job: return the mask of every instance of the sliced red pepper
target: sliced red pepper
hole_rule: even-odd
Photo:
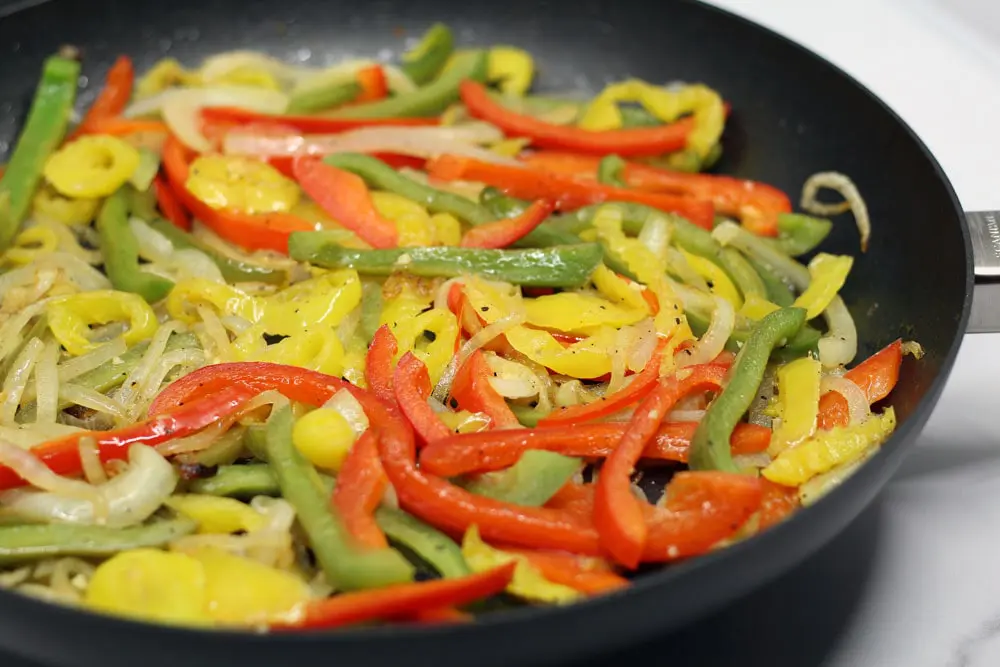
[[[902,360],[902,340],[896,340],[855,367],[845,373],[844,377],[858,385],[862,389],[870,405],[888,396],[897,383]],[[817,428],[826,430],[841,426],[846,426],[849,422],[849,410],[846,398],[835,392],[828,392],[820,398]]]
[[[507,195],[527,199],[549,199],[555,202],[557,208],[561,210],[574,210],[588,205],[609,201],[624,201],[641,203],[668,212],[679,214],[693,223],[706,229],[711,229],[714,219],[714,208],[711,202],[692,197],[658,193],[652,193],[588,182],[537,168],[487,162],[468,157],[445,154],[428,160],[427,169],[431,177],[445,181],[464,180],[483,182],[503,190]]]
[[[91,120],[86,127],[78,129],[77,134],[102,134],[120,136],[142,133],[169,133],[168,125],[160,121],[145,119],[132,119],[116,117],[104,117]]]
[[[390,153],[372,153],[373,156],[397,170],[405,168],[416,169],[422,169],[427,161],[421,157]],[[294,179],[294,166],[295,156],[289,155],[282,156],[271,156],[267,158],[267,162],[273,167],[287,177]]]
[[[398,233],[393,222],[382,217],[375,208],[364,180],[355,174],[326,164],[317,158],[301,157],[295,159],[293,169],[296,179],[307,194],[329,215],[375,248],[392,248],[397,246]]]
[[[610,565],[604,559],[557,552],[517,549],[509,549],[505,547],[504,550],[525,557],[531,565],[538,569],[544,578],[554,583],[565,585],[587,595],[594,595],[629,586],[628,580],[614,572]]]
[[[487,248],[494,249],[505,248],[531,233],[537,227],[551,215],[554,209],[554,204],[546,200],[540,200],[535,202],[517,217],[501,219],[481,225],[472,228],[463,235],[460,245],[464,247]]]
[[[780,522],[793,513],[800,507],[800,502],[798,489],[771,482],[765,478],[761,478],[762,494],[762,501],[759,513],[759,530],[763,530]]]
[[[272,115],[231,107],[207,107],[202,110],[202,118],[209,122],[240,124],[259,123],[277,123],[292,127],[302,132],[317,134],[325,134],[338,133],[366,127],[387,126],[431,126],[440,124],[438,118],[335,118],[316,116]]]
[[[513,576],[516,564],[512,562],[489,571],[458,578],[396,585],[378,589],[344,593],[328,598],[307,603],[300,617],[293,621],[281,624],[273,624],[270,628],[281,630],[310,629],[325,629],[374,620],[385,619],[419,613],[429,609],[461,606],[503,591]]]
[[[608,416],[640,401],[653,390],[659,377],[659,371],[662,351],[667,342],[662,341],[641,372],[635,375],[630,383],[621,389],[592,403],[566,407],[555,411],[539,421],[538,425],[543,427],[571,423],[578,424]]]
[[[120,116],[131,97],[134,80],[134,68],[131,59],[125,55],[120,55],[106,74],[105,84],[77,128],[70,137],[71,139],[82,134],[96,131],[93,127],[96,121]]]
[[[430,444],[421,451],[421,467],[427,472],[444,477],[501,470],[514,464],[527,449],[542,449],[572,456],[597,459],[609,456],[623,436],[627,428],[627,423],[606,422],[585,424],[567,424],[543,428],[454,434],[447,439]],[[697,427],[696,421],[661,424],[655,436],[642,453],[642,458],[654,460],[686,462],[691,440]],[[731,450],[734,455],[759,453],[767,450],[772,431],[764,426],[742,423],[736,427],[731,437]]]
[[[462,410],[484,413],[489,416],[493,428],[509,428],[521,426],[519,421],[504,399],[490,384],[489,379],[493,374],[481,350],[476,350],[457,371],[450,392]]]
[[[471,115],[500,127],[508,136],[525,137],[531,139],[533,145],[548,148],[569,150],[596,155],[617,154],[623,156],[655,156],[684,149],[694,124],[691,119],[681,119],[674,123],[654,127],[591,132],[577,127],[551,124],[530,116],[514,112],[491,99],[485,87],[478,83],[466,79],[460,86],[461,98]]]
[[[378,398],[390,404],[395,404],[396,399],[393,387],[393,363],[398,350],[397,342],[388,325],[382,325],[376,332],[366,354],[365,377],[369,390]]]
[[[657,387],[636,407],[635,414],[619,444],[605,460],[596,487],[594,522],[600,534],[602,545],[622,564],[630,568],[637,567],[642,557],[648,534],[648,529],[640,502],[631,491],[630,480],[635,467],[666,414],[677,401],[692,392],[718,388],[722,385],[727,370],[720,367],[705,365],[691,367],[683,380],[676,377],[661,378]]]
[[[481,319],[473,310],[464,293],[464,285],[460,283],[453,283],[450,288],[447,299],[448,308],[456,317],[464,330],[472,336],[483,328],[483,324]]]
[[[375,549],[388,547],[388,543],[385,535],[374,519],[374,514],[388,485],[388,480],[379,458],[374,430],[369,430],[364,433],[352,447],[344,461],[338,476],[333,496],[333,502],[344,522],[344,525],[360,546]]]
[[[580,517],[591,517],[593,513],[595,483],[586,484],[570,481],[565,485],[545,504],[546,508],[561,510]]]
[[[411,352],[407,352],[400,360],[393,375],[393,385],[396,402],[423,442],[429,443],[454,435],[427,402],[431,389],[430,381],[426,365]]]
[[[374,65],[360,69],[357,73],[356,78],[361,88],[361,93],[353,102],[358,103],[376,101],[387,97],[389,93],[389,89],[388,82],[383,67],[379,65]]]
[[[629,161],[622,170],[621,176],[629,187],[646,191],[686,195],[710,201],[719,213],[739,218],[750,231],[763,236],[777,236],[777,216],[792,211],[791,203],[787,195],[776,188],[764,183],[726,176],[678,172]],[[589,181],[596,180],[600,158],[580,154],[543,151],[522,158],[526,164],[566,176]]]
[[[173,190],[166,180],[161,174],[157,174],[153,183],[158,206],[161,212],[167,220],[180,229],[187,230],[191,230],[191,221],[190,217],[175,195]]]
[[[423,609],[404,617],[404,620],[424,624],[451,624],[471,622],[476,619],[473,615],[450,606],[427,609]]]
[[[79,449],[81,438],[92,438],[96,442],[100,459],[106,461],[127,459],[130,445],[139,444],[153,446],[172,439],[189,435],[233,414],[245,403],[259,392],[242,385],[226,387],[217,392],[194,401],[179,405],[169,412],[154,417],[113,431],[85,431],[34,446],[29,450],[52,470],[61,475],[75,475],[82,471]],[[10,468],[0,466],[0,490],[25,485],[24,481]]]
[[[171,134],[163,145],[162,162],[167,178],[177,198],[184,207],[221,237],[230,242],[249,249],[269,249],[287,254],[288,237],[295,231],[311,231],[315,228],[313,224],[296,216],[285,213],[272,213],[256,215],[229,210],[214,209],[190,193],[186,186],[189,168],[187,149]]]

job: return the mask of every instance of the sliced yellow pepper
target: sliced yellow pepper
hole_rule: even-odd
[[[685,114],[694,113],[694,128],[687,138],[687,146],[703,158],[717,144],[724,128],[725,110],[722,98],[713,89],[700,84],[688,85],[675,90],[671,90],[634,79],[609,85],[591,102],[578,122],[579,127],[595,131],[618,129],[622,126],[622,117],[618,103],[640,103],[646,110],[665,123],[673,122]]]
[[[459,326],[455,315],[446,309],[434,308],[417,316],[413,322],[413,329],[416,334],[412,339],[401,338],[397,340],[401,352],[412,351],[427,367],[432,384],[436,384],[444,372],[455,353],[456,343],[459,333]],[[432,340],[423,332],[430,332]]]
[[[762,471],[763,476],[773,482],[787,486],[799,486],[814,477],[838,466],[857,460],[886,440],[895,428],[896,420],[893,408],[889,407],[882,415],[874,415],[863,423],[819,432],[810,439],[796,447],[784,451]]]
[[[344,366],[344,351],[343,346],[335,330],[328,326],[317,325],[309,328],[303,328],[291,334],[272,331],[262,324],[257,324],[240,333],[232,343],[233,356],[236,361],[265,361],[311,369],[331,375],[341,376]],[[268,345],[264,337],[265,333],[287,336],[276,343]]]
[[[487,78],[490,82],[498,82],[501,92],[506,95],[521,96],[525,95],[531,86],[534,74],[534,62],[532,56],[527,51],[511,46],[495,46],[488,51]]]
[[[111,195],[131,177],[140,163],[140,154],[133,146],[113,136],[96,134],[83,136],[65,145],[48,159],[42,171],[46,179],[61,195],[76,198],[97,198]]]
[[[475,572],[484,572],[504,565],[513,561],[517,562],[513,576],[506,589],[508,593],[524,599],[555,604],[569,604],[583,597],[581,593],[570,587],[547,580],[538,569],[531,564],[525,557],[496,549],[482,541],[477,526],[473,525],[467,529],[462,542],[462,554],[469,567]]]
[[[265,162],[244,156],[203,155],[199,157],[191,164],[186,186],[191,193],[206,204],[217,209],[229,209],[250,213],[287,212],[299,202],[301,191],[297,184],[283,175],[276,169]]]
[[[781,366],[777,372],[778,400],[780,405],[781,421],[771,438],[768,453],[773,457],[805,440],[815,432],[817,422],[822,366],[818,360],[808,357],[804,357]]]
[[[617,328],[633,324],[646,317],[648,311],[644,309],[634,309],[616,305],[597,295],[577,292],[564,292],[525,300],[526,322],[537,327],[569,333],[585,334],[601,326],[609,326]]]
[[[172,87],[182,85],[197,85],[200,81],[200,77],[194,73],[188,72],[175,58],[165,58],[157,62],[136,84],[136,93],[137,97],[151,96]]]
[[[11,247],[6,250],[0,258],[3,264],[22,266],[30,263],[40,257],[56,251],[58,247],[59,240],[55,232],[50,228],[35,226],[26,229],[19,233],[12,242]]]
[[[706,280],[712,293],[730,302],[735,310],[740,310],[743,305],[743,300],[738,289],[722,268],[708,259],[688,253],[682,249],[681,253],[694,271]]]
[[[351,268],[325,272],[316,277],[295,284],[270,296],[258,299],[260,314],[256,321],[263,325],[268,333],[293,335],[307,328],[320,327],[335,327],[360,304],[362,292],[361,282],[357,272]]]
[[[46,220],[69,225],[85,225],[92,221],[96,216],[100,201],[96,198],[71,198],[65,197],[58,192],[48,183],[44,183],[39,189],[32,200],[33,208],[33,217],[39,221]]]
[[[531,139],[516,137],[502,140],[492,144],[489,147],[491,151],[505,157],[515,157],[520,154],[523,150],[531,144]]]
[[[489,428],[492,423],[491,418],[482,413],[461,410],[456,412],[446,411],[438,415],[445,424],[455,433],[467,433],[483,431]]]
[[[143,548],[120,552],[97,567],[89,583],[84,599],[86,606],[98,610],[135,619],[158,621],[164,623],[202,626],[211,624],[211,619],[206,612],[206,574],[201,562],[187,555]]]
[[[226,71],[221,75],[206,79],[203,75],[199,75],[202,83],[215,85],[219,84],[254,87],[280,91],[281,85],[274,75],[266,69],[247,64]]]
[[[341,373],[342,377],[351,383],[362,388],[367,388],[365,377],[366,356],[368,343],[362,336],[356,335],[349,340],[345,347],[345,351],[343,361],[343,369]]]
[[[97,348],[101,344],[90,342],[89,335],[92,325],[102,325],[117,321],[128,322],[128,327],[123,337],[126,343],[130,345],[152,337],[159,326],[154,312],[148,303],[136,294],[111,290],[97,290],[56,298],[47,306],[47,316],[50,330],[62,346],[72,355],[80,355]]]
[[[165,502],[168,507],[198,523],[198,533],[230,534],[239,531],[251,532],[267,526],[266,518],[247,504],[231,498],[197,494],[182,494],[170,496]]]
[[[380,326],[387,325],[397,339],[412,340],[416,337],[414,322],[416,317],[430,306],[433,301],[433,295],[422,292],[408,282],[404,282],[398,293],[384,301],[379,322]]]
[[[837,294],[844,284],[853,264],[853,256],[838,256],[820,253],[809,262],[810,283],[808,287],[795,301],[793,305],[807,310],[807,318],[811,319],[819,316],[826,308]]]
[[[471,306],[475,310],[477,315],[487,323],[492,323],[513,313],[523,311],[524,303],[517,287],[506,283],[487,281],[477,277],[472,277],[464,284],[464,293]]]
[[[293,443],[298,451],[317,467],[339,471],[350,450],[358,437],[345,417],[335,410],[321,407],[306,414],[295,422],[292,434]]]
[[[462,229],[460,221],[452,215],[447,213],[438,213],[431,216],[430,220],[430,224],[435,245],[450,246],[456,246],[460,244],[462,235]]]
[[[415,202],[399,195],[389,192],[375,191],[371,193],[372,203],[381,215],[395,223],[399,238],[397,244],[401,247],[428,246],[433,244],[434,237],[430,217],[426,209]]]
[[[547,332],[520,326],[516,326],[508,330],[505,335],[513,348],[533,361],[558,373],[572,377],[586,379],[599,377],[612,371],[612,354],[617,342],[617,331],[609,327],[601,327],[592,335],[566,348]]]
[[[775,311],[780,309],[780,307],[763,297],[754,293],[746,294],[742,308],[739,311],[741,315],[753,320],[758,320]]]
[[[642,295],[643,285],[628,280],[618,275],[601,263],[591,276],[591,280],[597,291],[608,299],[628,309],[643,310],[647,315],[650,311],[649,305]]]
[[[233,286],[199,278],[193,278],[176,283],[166,299],[166,308],[171,317],[188,324],[193,324],[200,321],[196,311],[198,305],[210,306],[218,315],[237,315],[252,322],[257,321],[262,315],[262,306],[256,298]]]

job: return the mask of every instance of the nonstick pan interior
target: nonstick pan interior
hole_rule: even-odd
[[[724,156],[716,171],[770,182],[796,197],[802,182],[815,171],[836,170],[852,176],[867,201],[875,229],[869,251],[861,255],[852,219],[840,217],[824,251],[855,254],[855,268],[843,294],[858,323],[861,358],[898,336],[919,341],[928,353],[919,363],[907,358],[899,386],[889,400],[902,421],[897,433],[876,457],[834,494],[770,532],[736,547],[642,577],[631,590],[564,610],[524,610],[494,615],[472,627],[435,629],[385,628],[307,637],[267,637],[221,633],[195,633],[125,622],[59,608],[9,594],[0,594],[0,646],[42,661],[67,665],[204,664],[276,665],[292,661],[332,660],[341,665],[430,664],[524,665],[572,658],[614,647],[687,622],[761,584],[822,544],[860,511],[891,474],[937,398],[964,329],[972,289],[968,242],[955,194],[926,148],[890,110],[840,71],[782,38],[718,10],[693,2],[636,3],[510,0],[502,3],[392,0],[358,3],[299,0],[173,0],[159,4],[127,0],[55,0],[19,9],[0,20],[0,147],[7,148],[16,136],[43,58],[67,42],[82,47],[89,88],[80,101],[86,105],[109,64],[120,52],[133,56],[140,71],[168,54],[191,66],[211,53],[238,48],[259,49],[289,60],[323,64],[350,56],[393,57],[434,20],[448,21],[465,45],[512,44],[531,50],[540,70],[540,89],[597,91],[607,82],[634,76],[653,81],[701,81],[721,91],[734,108],[724,139]],[[761,619],[761,633],[789,631],[789,619]]]

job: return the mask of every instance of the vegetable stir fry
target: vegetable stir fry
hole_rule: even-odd
[[[138,78],[127,55],[114,62],[96,99],[77,124],[70,123],[81,65],[70,48],[47,59],[29,115],[0,181],[0,562],[3,587],[90,610],[182,626],[286,631],[371,623],[457,623],[498,604],[565,604],[627,586],[641,564],[676,562],[749,538],[821,498],[876,452],[896,426],[893,409],[874,406],[893,390],[905,352],[919,356],[919,345],[897,341],[858,364],[855,324],[839,292],[849,279],[853,258],[817,252],[832,223],[810,215],[854,211],[864,245],[872,232],[860,193],[844,175],[824,172],[808,180],[800,214],[785,193],[767,184],[704,172],[719,158],[729,105],[709,86],[621,80],[588,99],[531,95],[536,62],[516,46],[459,46],[448,26],[436,23],[396,66],[362,59],[314,70],[248,51],[215,54],[193,69],[167,58]],[[820,187],[843,193],[841,206],[816,201]]]

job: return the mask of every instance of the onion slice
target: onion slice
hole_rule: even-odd
[[[867,207],[856,186],[851,179],[842,173],[834,172],[820,172],[809,177],[803,186],[800,205],[804,210],[817,215],[836,215],[850,210],[854,216],[861,239],[861,246],[862,252],[866,252],[871,232],[871,223]],[[823,203],[817,200],[818,191],[824,188],[834,190],[843,197],[844,201],[834,204]]]
[[[733,306],[727,300],[717,297],[713,297],[715,305],[710,325],[702,338],[690,347],[678,354],[678,366],[683,367],[707,363],[719,355],[724,350],[725,345],[732,333],[735,326],[735,312]]]
[[[849,410],[849,424],[854,425],[862,423],[867,420],[871,413],[867,397],[861,388],[855,383],[843,376],[828,374],[821,379],[820,390],[821,394],[832,391],[842,395],[847,402]]]

